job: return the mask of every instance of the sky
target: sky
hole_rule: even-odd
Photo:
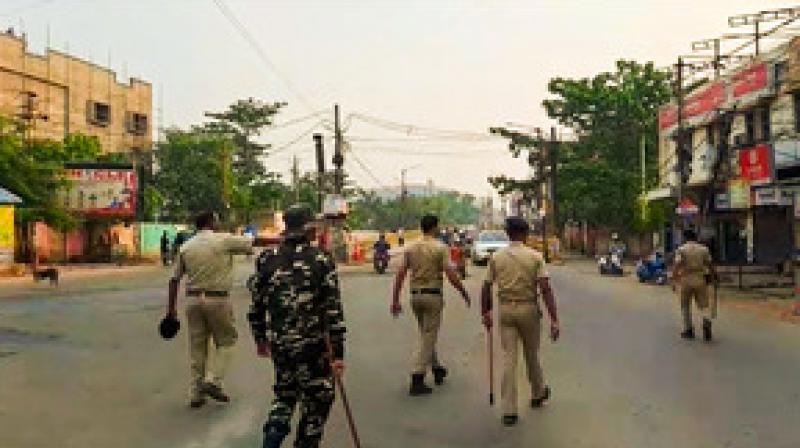
[[[667,68],[680,55],[690,53],[692,41],[743,30],[728,28],[727,16],[797,5],[781,0],[0,0],[0,28],[12,26],[27,33],[30,51],[42,53],[49,38],[50,46],[110,67],[120,74],[148,80],[154,85],[155,122],[168,126],[186,126],[203,121],[203,111],[220,110],[237,99],[250,97],[290,103],[275,120],[279,125],[303,117],[300,122],[265,132],[261,138],[280,150],[264,161],[270,170],[287,173],[293,156],[298,155],[302,169],[315,169],[311,132],[331,133],[323,120],[333,120],[333,104],[339,103],[348,146],[345,169],[358,183],[366,188],[399,184],[400,172],[405,167],[409,183],[422,183],[431,178],[435,185],[485,196],[492,191],[485,178],[494,175],[525,176],[529,171],[523,159],[512,159],[503,140],[487,138],[489,127],[510,123],[547,128],[552,125],[540,104],[548,97],[547,82],[554,77],[584,77],[612,69],[617,59],[650,61]],[[254,49],[215,3],[220,1],[252,37],[259,49]]]

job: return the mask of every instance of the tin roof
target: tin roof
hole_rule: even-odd
[[[22,203],[22,200],[18,196],[7,190],[1,187],[0,188],[0,204],[11,204]]]

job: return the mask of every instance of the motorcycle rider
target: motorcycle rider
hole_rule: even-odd
[[[377,268],[379,262],[385,263],[385,265],[388,265],[389,253],[391,246],[386,239],[385,235],[382,231],[379,235],[378,240],[374,244],[374,259],[376,267]]]

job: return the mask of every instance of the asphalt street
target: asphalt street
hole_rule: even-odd
[[[350,272],[341,278],[348,329],[346,385],[365,447],[610,447],[746,447],[791,448],[800,444],[800,327],[722,306],[714,343],[681,341],[677,303],[669,288],[641,285],[629,278],[599,278],[590,262],[550,268],[561,312],[562,338],[558,343],[543,342],[545,378],[553,390],[553,400],[543,409],[522,408],[520,424],[513,428],[501,427],[499,409],[488,406],[485,333],[479,323],[477,300],[484,270],[473,268],[467,284],[476,304],[468,310],[452,288],[448,288],[439,353],[452,373],[446,384],[427,397],[408,397],[407,386],[415,325],[405,296],[405,313],[396,321],[387,313],[392,276]],[[251,265],[241,260],[233,297],[240,335],[227,386],[235,401],[227,406],[213,404],[195,411],[187,408],[188,350],[185,327],[174,342],[160,340],[155,327],[163,312],[169,270],[155,267],[115,274],[65,279],[59,287],[21,283],[0,283],[0,447],[125,448],[129,447],[232,448],[260,446],[261,426],[268,409],[272,378],[270,361],[256,358],[245,318],[249,298],[243,286]],[[327,428],[324,447],[351,447],[341,405],[337,402]],[[495,370],[499,395],[500,349]],[[520,388],[527,402],[527,386]]]

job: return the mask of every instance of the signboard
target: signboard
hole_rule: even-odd
[[[775,162],[775,168],[783,168],[796,166],[800,165],[800,141],[796,140],[777,140],[773,142]]]
[[[726,84],[722,81],[718,81],[708,85],[698,92],[689,96],[684,100],[683,113],[683,118],[686,126],[692,126],[710,121],[717,109],[722,108],[727,100],[727,95]],[[671,103],[659,109],[658,117],[659,129],[663,131],[670,130],[678,124],[678,108],[675,103]]]
[[[730,197],[728,192],[723,192],[721,193],[716,193],[714,196],[714,208],[717,210],[727,210],[731,209]]]
[[[766,62],[761,62],[748,67],[732,76],[731,80],[732,94],[733,99],[740,102],[746,102],[758,99],[761,95],[771,94],[770,73],[769,66]]]
[[[135,217],[138,184],[136,174],[133,169],[117,168],[66,168],[65,179],[69,182],[69,186],[59,192],[59,198],[66,209],[90,215],[126,217]]]
[[[738,156],[740,177],[749,181],[751,185],[767,184],[771,182],[772,178],[771,147],[766,144],[761,144],[754,147],[740,150]]]
[[[753,199],[754,205],[759,206],[775,205],[782,206],[789,206],[793,204],[793,192],[788,190],[784,190],[780,188],[772,187],[768,188],[754,189]]]
[[[750,207],[750,185],[746,179],[732,179],[729,183],[729,189],[728,194],[730,209],[746,209]]]
[[[691,174],[688,180],[688,184],[693,186],[707,184],[710,180],[712,176],[712,169],[717,157],[717,150],[712,145],[704,144],[699,147],[694,149],[691,163],[692,169]]]
[[[348,211],[348,205],[346,199],[340,195],[330,194],[325,197],[323,205],[323,214],[327,217],[343,217],[347,215]]]
[[[14,225],[14,205],[0,205],[0,264],[6,264],[13,263],[14,259],[14,248],[15,244]]]

